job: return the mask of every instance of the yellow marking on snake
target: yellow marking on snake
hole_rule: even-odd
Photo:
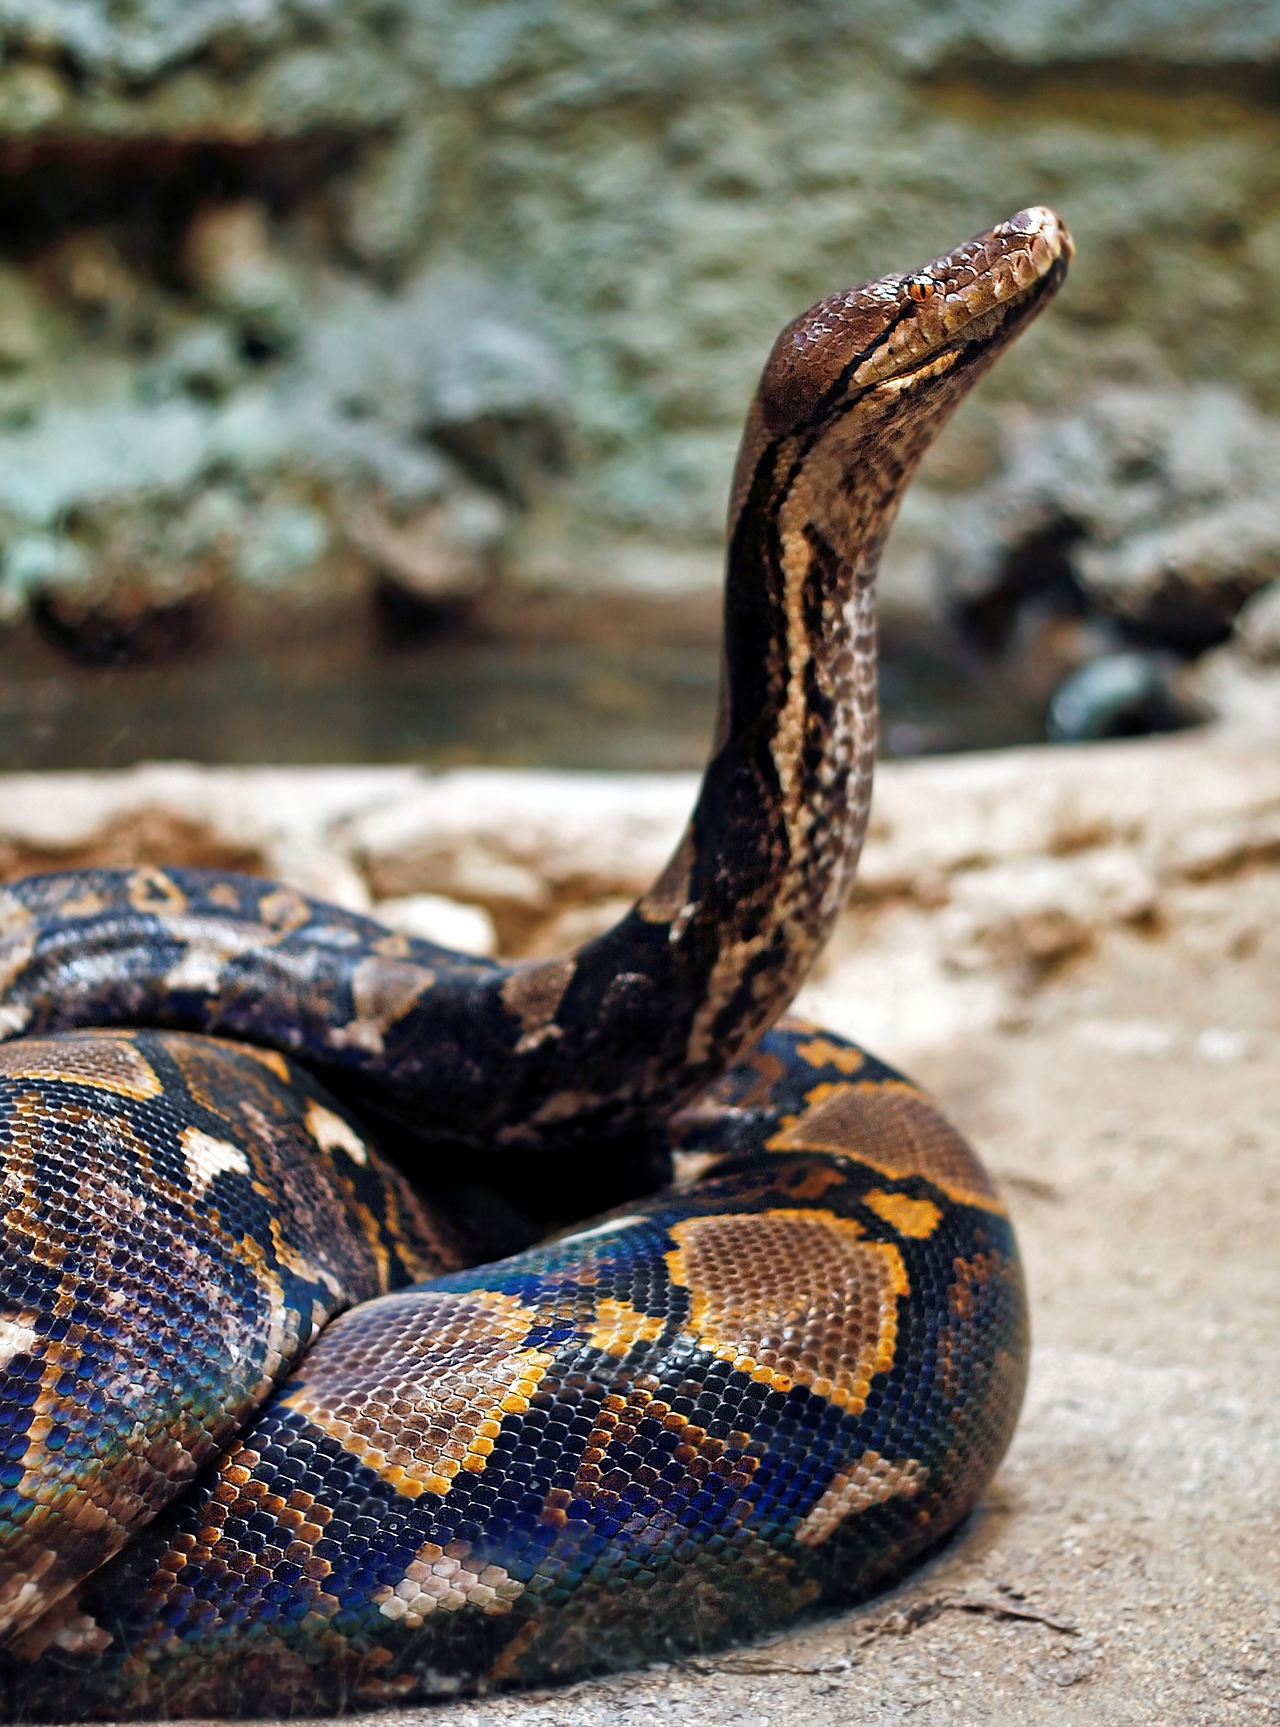
[[[796,1049],[798,1054],[813,1067],[833,1066],[840,1072],[848,1076],[858,1071],[865,1063],[866,1058],[863,1052],[856,1048],[839,1045],[824,1037],[818,1036],[807,1042],[797,1044]]]
[[[160,869],[145,867],[133,872],[128,883],[128,898],[134,909],[142,913],[164,916],[180,915],[187,909],[187,899],[182,890]]]
[[[494,1616],[510,1612],[512,1603],[525,1592],[525,1585],[511,1577],[505,1567],[471,1559],[471,1543],[456,1540],[445,1546],[429,1541],[422,1544],[401,1580],[393,1589],[388,1587],[372,1596],[384,1617],[394,1621],[402,1620],[408,1628],[414,1628],[435,1611],[455,1612],[467,1605]]]
[[[180,1142],[193,1191],[202,1196],[219,1173],[236,1172],[248,1177],[251,1173],[249,1160],[243,1149],[229,1142],[218,1139],[194,1127],[188,1127],[183,1131]]]
[[[273,1073],[282,1082],[288,1084],[292,1077],[289,1066],[284,1056],[278,1052],[246,1044],[238,1044],[236,1048],[236,1053],[253,1059]]]
[[[60,915],[65,918],[80,917],[91,917],[106,909],[106,903],[100,894],[92,891],[87,891],[77,897],[69,898],[62,903],[59,909]]]
[[[306,924],[311,919],[311,910],[305,899],[293,889],[279,888],[263,896],[258,903],[258,916],[267,927],[282,936]]]
[[[355,1016],[346,1025],[329,1031],[328,1042],[335,1047],[358,1047],[375,1054],[384,1052],[384,1033],[408,1012],[414,1003],[435,984],[435,971],[408,962],[369,957],[361,960],[353,971],[351,985]]]
[[[896,1497],[914,1498],[927,1481],[928,1470],[915,1458],[893,1463],[873,1451],[867,1451],[851,1469],[836,1474],[816,1506],[805,1517],[796,1531],[796,1542],[805,1547],[817,1546],[827,1539],[846,1518]]]
[[[17,1355],[28,1353],[39,1340],[39,1334],[26,1323],[21,1315],[15,1318],[6,1317],[0,1318],[0,1370],[7,1368]]]
[[[339,1303],[343,1300],[344,1292],[342,1282],[320,1263],[291,1246],[283,1232],[278,1218],[272,1217],[269,1224],[273,1249],[277,1262],[295,1274],[311,1282],[323,1284]],[[316,1304],[313,1303],[312,1319],[317,1329],[325,1323],[329,1314],[323,1311],[318,1319],[316,1315]]]
[[[368,1150],[366,1144],[345,1120],[310,1098],[306,1107],[306,1120],[308,1131],[324,1151],[341,1150],[360,1166],[368,1165]]]
[[[870,1191],[864,1198],[864,1204],[894,1228],[900,1235],[917,1240],[927,1239],[936,1228],[942,1217],[941,1209],[929,1200],[912,1198],[906,1195],[889,1193],[879,1189]]]
[[[564,995],[576,972],[576,960],[568,958],[539,964],[514,971],[501,987],[501,999],[506,1010],[521,1021],[521,1036],[516,1045],[516,1053],[528,1053],[545,1041],[558,1039],[562,1033],[553,1022]]]
[[[603,1297],[597,1302],[595,1326],[590,1336],[592,1345],[614,1356],[623,1357],[637,1341],[653,1342],[660,1337],[667,1323],[665,1317],[645,1314],[627,1302],[610,1297]]]

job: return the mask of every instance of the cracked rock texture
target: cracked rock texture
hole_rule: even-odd
[[[1280,1257],[1280,762],[1272,736],[1217,730],[1178,738],[890,764],[881,770],[858,893],[800,1006],[904,1064],[939,1097],[1003,1182],[1023,1244],[1033,1305],[1034,1350],[1029,1399],[1009,1456],[981,1507],[940,1555],[888,1595],[764,1645],[555,1692],[509,1695],[368,1719],[391,1727],[611,1727],[622,1718],[703,1727],[835,1727],[846,1722],[1186,1726],[1280,1719]],[[598,929],[666,856],[694,794],[693,778],[352,770],[203,770],[172,766],[116,775],[14,776],[0,783],[0,869],[6,875],[82,862],[174,861],[268,870],[354,906],[382,903],[408,926],[488,946],[495,924],[507,951],[541,951]],[[460,903],[493,920],[457,918]]]

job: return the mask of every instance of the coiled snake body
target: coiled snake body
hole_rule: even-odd
[[[689,830],[660,879],[616,927],[566,960],[500,965],[447,952],[273,884],[204,870],[83,871],[19,881],[0,895],[0,1162],[5,1204],[0,1359],[0,1692],[7,1720],[314,1712],[587,1674],[744,1636],[890,1579],[965,1515],[1004,1454],[1022,1396],[1027,1328],[1016,1246],[999,1197],[970,1149],[911,1084],[844,1039],[778,1019],[822,945],[849,887],[867,815],[875,737],[873,573],[902,490],[949,410],[1058,288],[1072,247],[1056,216],[1032,208],[910,276],[889,277],[820,303],[778,338],[748,418],[731,501],[724,686],[716,742]],[[528,1248],[540,1232],[622,1203],[609,1217]]]

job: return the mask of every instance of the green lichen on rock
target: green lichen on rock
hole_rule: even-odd
[[[1054,202],[1077,233],[1079,256],[1062,300],[994,376],[985,399],[1060,409],[1117,380],[1142,389],[1210,379],[1280,408],[1280,118],[1267,98],[1280,58],[1279,0],[1061,0],[908,0],[889,8],[870,0],[694,0],[678,9],[649,0],[133,0],[0,0],[0,156],[10,153],[11,249],[0,283],[0,420],[13,475],[0,491],[19,533],[47,519],[45,505],[17,520],[15,486],[75,501],[96,478],[103,413],[134,446],[119,468],[142,500],[227,481],[266,508],[255,468],[265,450],[285,508],[318,509],[341,540],[344,486],[411,516],[450,488],[478,484],[527,516],[508,553],[516,570],[566,569],[582,544],[588,580],[601,546],[714,545],[744,406],[775,330],[802,306],[846,283],[915,263],[1029,201]],[[88,231],[114,246],[138,285],[93,311],[49,260]],[[67,233],[23,236],[20,187],[44,174]],[[178,414],[172,457],[200,443],[181,485],[137,476]],[[942,448],[935,499],[980,482]],[[453,298],[418,294],[422,282],[465,282],[466,321]],[[148,233],[121,188],[152,187]],[[98,202],[77,189],[82,162]]]

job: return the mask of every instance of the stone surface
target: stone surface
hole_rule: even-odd
[[[1217,715],[1224,724],[1259,735],[1280,738],[1280,665],[1263,661],[1233,641],[1199,658],[1182,679],[1188,698]]]
[[[1099,653],[1071,673],[1055,690],[1046,715],[1046,732],[1050,742],[1080,742],[1109,737],[1172,731],[1203,717],[1175,699],[1172,686],[1178,665],[1170,655],[1130,651]]]
[[[497,952],[497,933],[492,917],[483,907],[454,900],[441,895],[423,893],[378,901],[370,908],[373,916],[390,928],[464,952],[486,956]]]
[[[343,283],[303,304],[304,279],[272,249],[260,206],[244,201],[199,211],[187,236],[185,266],[205,308],[225,317],[180,320],[134,382],[117,368],[95,376],[73,352],[59,384],[74,401],[0,430],[0,599],[9,614],[50,594],[104,604],[130,588],[164,606],[173,594],[229,583],[324,601],[334,553],[446,597],[481,587],[509,526],[510,498],[531,484],[552,457],[559,411],[558,364],[546,344],[503,313],[494,292],[456,273],[417,278],[392,297]],[[456,460],[423,439],[432,428],[453,442]],[[465,465],[484,468],[481,482],[466,478]]]
[[[1261,663],[1280,661],[1280,580],[1258,592],[1248,600],[1237,617],[1235,625],[1235,636],[1244,652],[1251,658]]]
[[[1259,413],[1240,391],[1217,384],[1179,388],[1100,388],[1070,412],[1039,414],[1011,406],[990,428],[998,450],[996,476],[944,511],[927,490],[907,505],[908,554],[928,567],[907,586],[928,604],[960,614],[995,647],[1006,645],[1025,609],[1083,610],[1176,650],[1194,652],[1226,635],[1242,602],[1280,571],[1280,513],[1274,500],[1280,477],[1280,420]],[[888,565],[890,596],[894,577],[893,554]]]
[[[1226,728],[1129,743],[1005,751],[882,764],[854,897],[800,1004],[891,1053],[931,1047],[966,1026],[1021,1022],[1060,968],[1128,931],[1159,931],[1178,893],[1267,870],[1280,853],[1280,757],[1266,734]],[[6,875],[96,862],[195,862],[230,858],[356,909],[427,894],[483,909],[495,920],[504,952],[543,951],[562,919],[584,940],[648,885],[672,852],[697,792],[696,774],[616,775],[473,769],[432,774],[411,768],[223,769],[174,764],[110,773],[0,776],[0,869]]]
[[[24,494],[0,538],[18,541],[61,506],[90,513],[80,550],[94,562],[93,514],[102,486],[179,516],[210,469],[229,471],[241,538],[253,538],[264,486],[296,505],[316,480],[384,491],[407,509],[466,473],[526,512],[501,547],[507,571],[534,580],[694,583],[719,532],[742,411],[774,333],[799,308],[839,285],[911,264],[1034,198],[1060,202],[1080,241],[1077,265],[1060,305],[1009,359],[942,450],[891,560],[902,595],[922,569],[911,535],[948,522],[955,493],[980,483],[985,415],[1002,400],[1056,408],[1117,379],[1151,390],[1206,379],[1280,405],[1280,311],[1271,289],[1280,255],[1280,155],[1269,81],[1280,58],[1280,10],[1268,0],[925,4],[690,5],[678,14],[645,0],[603,10],[586,0],[471,6],[461,0],[151,1],[121,9],[102,0],[6,0],[0,15],[0,155],[6,159],[7,287],[0,295],[0,418],[9,419],[0,466],[26,477]],[[406,422],[400,380],[380,355],[389,322],[409,334],[409,381],[440,305],[402,292],[422,277],[466,279],[471,335],[438,343],[425,398]],[[332,323],[364,387],[335,398],[317,340]],[[213,239],[240,259],[238,288],[206,254]],[[100,475],[102,449],[122,451],[120,478]]]
[[[1178,1727],[1276,1720],[1280,1650],[1280,1405],[1280,1183],[1280,756],[1267,738],[1221,730],[1166,739],[889,764],[881,770],[858,896],[801,1005],[902,1063],[934,1090],[1004,1183],[1027,1259],[1035,1343],[1029,1400],[1010,1455],[978,1512],[930,1565],[888,1595],[764,1645],[587,1685],[368,1717],[370,1727],[613,1727],[618,1720],[812,1727],[851,1721]],[[13,776],[0,783],[0,862],[5,873],[72,862],[185,861],[267,869],[353,905],[426,880],[486,884],[498,928],[516,904],[524,946],[617,911],[619,892],[641,887],[676,836],[696,786],[692,776],[423,775],[412,770],[239,771],[164,767],[122,775]]]

